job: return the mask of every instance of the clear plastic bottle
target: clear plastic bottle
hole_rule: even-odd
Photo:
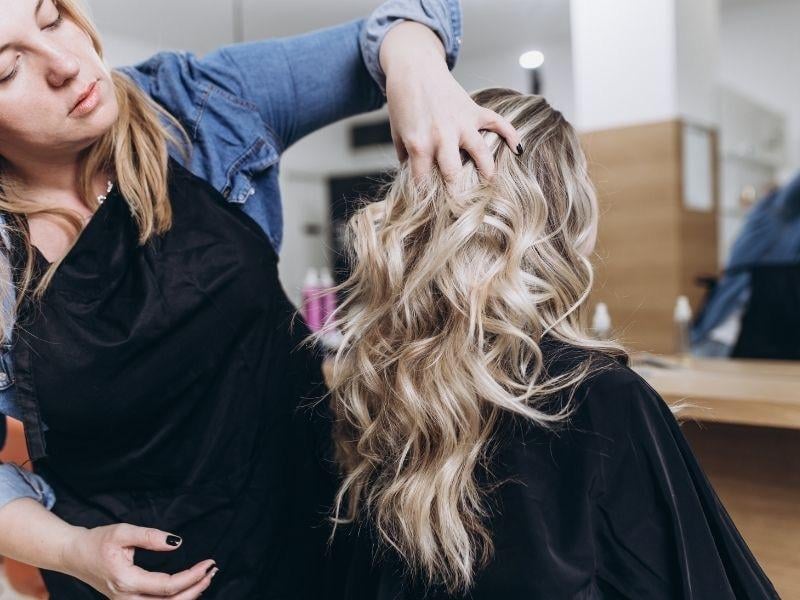
[[[683,295],[678,297],[674,311],[675,335],[675,350],[677,355],[684,359],[688,359],[691,351],[690,338],[690,327],[693,314],[688,298]]]
[[[600,302],[596,305],[593,317],[591,329],[596,338],[600,340],[609,340],[611,337],[612,324],[607,305],[602,302]]]

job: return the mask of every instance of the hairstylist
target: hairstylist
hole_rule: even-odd
[[[276,266],[282,226],[277,170],[281,153],[300,137],[344,117],[380,107],[386,95],[398,152],[420,176],[437,163],[449,175],[460,169],[460,147],[470,153],[488,176],[494,164],[478,130],[497,130],[516,149],[518,136],[507,121],[474,103],[447,72],[458,54],[461,15],[457,0],[393,0],[382,5],[367,19],[299,37],[229,46],[201,58],[182,53],[164,52],[137,66],[112,73],[105,65],[97,32],[77,0],[0,0],[0,212],[4,216],[3,310],[0,317],[6,343],[1,363],[7,377],[0,410],[24,421],[35,476],[8,465],[0,467],[0,554],[41,567],[53,598],[197,598],[299,598],[315,595],[317,537],[308,525],[319,486],[300,466],[311,463],[308,433],[296,407],[320,379],[318,363],[294,348],[306,332],[288,327],[293,309],[280,287]]]

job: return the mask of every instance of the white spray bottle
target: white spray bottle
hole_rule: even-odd
[[[597,339],[602,340],[610,340],[612,325],[610,316],[607,305],[600,301],[596,306],[592,322],[592,331]]]
[[[677,300],[674,311],[675,335],[675,349],[677,354],[684,359],[689,357],[691,348],[690,345],[690,326],[692,318],[692,310],[687,296],[681,295]]]

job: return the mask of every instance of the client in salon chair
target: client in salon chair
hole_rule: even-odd
[[[353,600],[497,600],[628,598],[714,600],[778,598],[775,590],[746,545],[695,458],[669,405],[628,366],[626,351],[618,345],[592,339],[586,328],[586,300],[592,288],[592,252],[599,218],[595,195],[575,130],[544,98],[504,89],[487,89],[472,95],[477,103],[507,117],[522,135],[523,152],[517,157],[492,133],[485,134],[498,166],[495,177],[487,181],[470,160],[451,182],[438,175],[420,181],[403,165],[380,202],[365,206],[349,223],[352,275],[342,286],[344,300],[336,325],[345,336],[333,366],[332,389],[338,456],[343,475],[336,508],[337,538],[353,548],[343,575],[343,597]]]

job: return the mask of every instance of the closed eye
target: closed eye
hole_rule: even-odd
[[[1,79],[0,80],[0,84],[10,81],[15,77],[18,71],[18,60],[15,64],[14,68],[11,73],[7,76]]]
[[[55,29],[57,28],[62,24],[63,20],[63,15],[59,12],[57,19],[52,23],[46,26],[44,29],[49,30]]]

